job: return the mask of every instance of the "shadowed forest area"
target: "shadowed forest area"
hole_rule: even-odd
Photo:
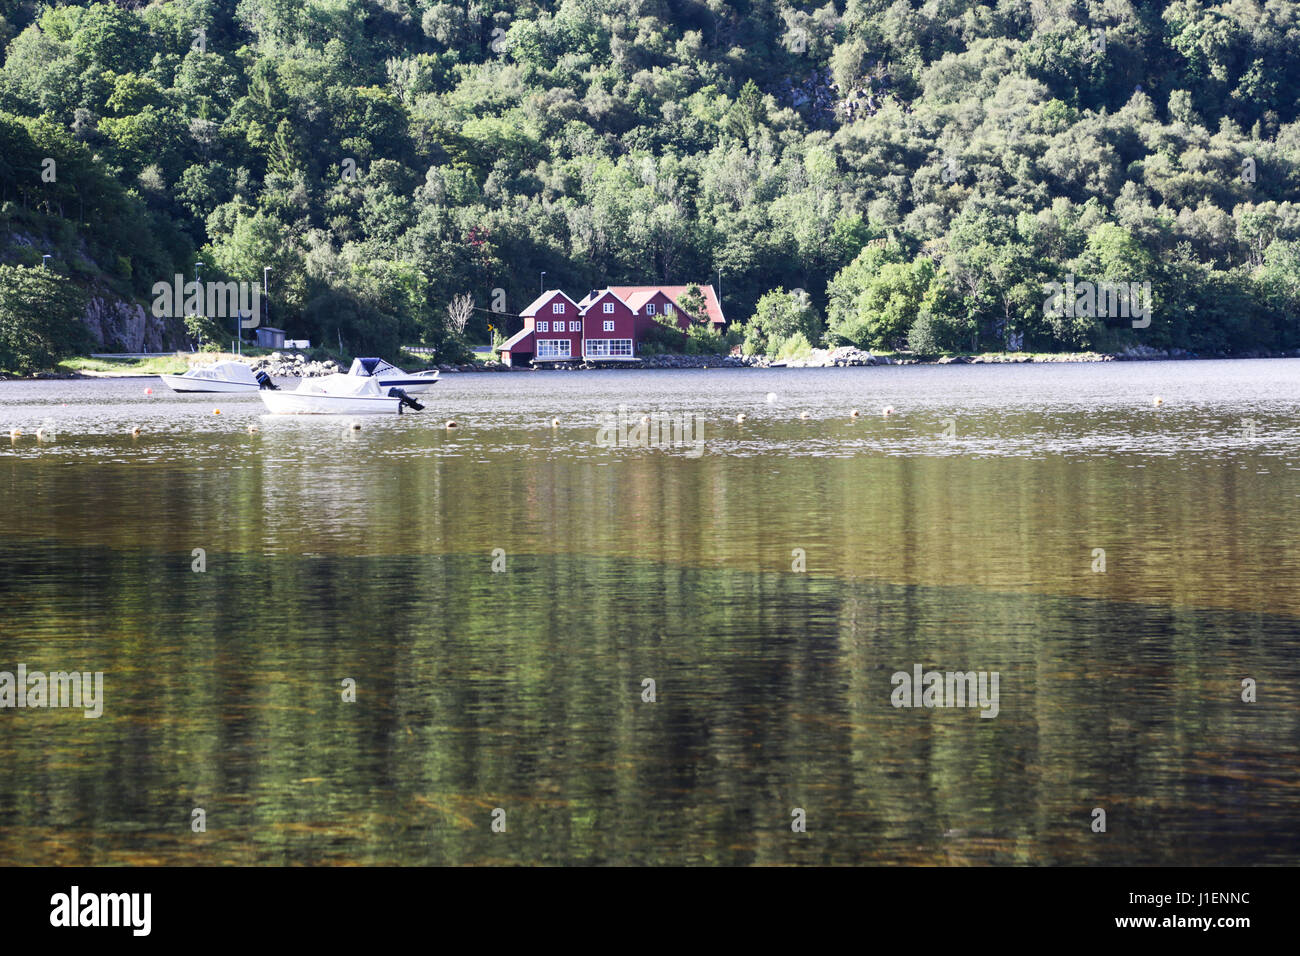
[[[0,368],[27,372],[89,346],[84,303],[94,295],[149,308],[154,284],[203,267],[203,279],[258,282],[270,268],[271,321],[296,336],[377,355],[420,342],[449,355],[513,329],[540,282],[578,292],[611,284],[720,282],[731,338],[752,353],[848,344],[863,348],[1081,350],[1139,345],[1231,354],[1300,347],[1300,82],[1298,6],[1289,2],[1092,2],[848,0],[827,5],[673,0],[565,0],[555,3],[269,0],[38,4],[0,0]],[[1147,283],[1151,322],[1145,329],[1094,306],[1045,310],[1047,284]],[[448,320],[447,303],[468,292],[479,306],[463,331]]]

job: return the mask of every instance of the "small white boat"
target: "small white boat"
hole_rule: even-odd
[[[164,383],[177,392],[257,392],[261,387],[258,379],[248,366],[238,362],[228,361],[191,369],[182,375],[164,374],[160,376]]]
[[[354,376],[375,378],[383,388],[400,387],[409,394],[421,394],[438,381],[439,371],[435,369],[412,373],[408,373],[380,358],[355,358],[347,374]]]
[[[322,377],[303,379],[296,389],[288,391],[264,390],[260,394],[268,410],[275,414],[315,414],[338,415],[374,414],[400,414],[404,407],[422,411],[424,406],[414,400],[403,388],[381,386],[378,378],[336,373]]]

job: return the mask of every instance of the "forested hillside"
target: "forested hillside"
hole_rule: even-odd
[[[0,0],[0,263],[49,268],[76,286],[149,303],[151,286],[204,262],[203,277],[256,281],[271,267],[272,322],[300,336],[376,353],[418,340],[455,348],[445,306],[459,292],[517,313],[545,282],[577,293],[608,284],[718,282],[732,323],[746,321],[747,348],[775,350],[793,341],[881,347],[1073,349],[1135,343],[1228,352],[1300,346],[1300,19],[1295,2],[860,0],[813,5],[705,0],[574,0],[508,3],[417,0],[266,0],[37,4]],[[1150,326],[1111,316],[1044,314],[1046,282],[1150,282]],[[0,352],[22,332],[19,312],[0,310]],[[485,342],[491,312],[477,311],[464,337]]]

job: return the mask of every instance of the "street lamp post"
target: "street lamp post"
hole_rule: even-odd
[[[204,298],[201,291],[200,276],[199,270],[205,264],[201,261],[195,261],[195,282],[198,298],[199,305],[196,311],[196,317],[202,316]],[[201,343],[202,339],[201,333],[198,338]]]
[[[48,261],[52,256],[49,254],[43,254],[42,257],[42,266],[44,269],[48,269]]]
[[[270,267],[264,267],[263,295],[264,305],[264,313],[267,319],[267,325],[270,326],[269,303],[269,277]]]
[[[545,292],[545,278],[546,272],[542,270],[540,274],[539,289],[539,293]]]

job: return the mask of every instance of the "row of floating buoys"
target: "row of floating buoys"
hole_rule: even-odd
[[[886,417],[893,415],[896,411],[893,406],[884,406],[881,411],[882,415]],[[740,412],[735,417],[735,422],[744,423],[749,419],[745,412]],[[553,428],[558,428],[562,425],[558,418],[552,418],[549,425]],[[652,420],[648,414],[640,417],[640,424],[649,424]],[[800,412],[798,417],[802,420],[806,420],[811,417],[809,412],[805,410]],[[849,412],[851,418],[858,418],[861,414],[859,409],[855,408]],[[446,427],[451,428],[457,427],[455,421],[448,421]],[[769,393],[769,401],[775,400],[775,393]]]
[[[39,442],[52,438],[43,427],[37,429],[34,434]],[[22,429],[15,427],[10,430],[9,436],[12,440],[16,440],[23,435]],[[881,410],[881,414],[886,417],[893,415],[896,411],[892,405],[886,405]],[[460,426],[453,418],[445,422],[445,429],[456,429]],[[140,426],[134,426],[130,431],[130,436],[138,438],[142,432]],[[735,418],[736,423],[744,423],[749,417],[741,411]],[[776,393],[769,392],[765,398],[769,404],[777,402]],[[350,431],[360,431],[362,427],[360,422],[353,421],[349,426]],[[553,417],[550,423],[552,428],[559,428],[561,424],[559,417]],[[851,418],[859,418],[861,413],[859,409],[853,407],[849,414]],[[259,430],[256,424],[250,424],[247,429],[249,434],[257,434]],[[1156,406],[1163,406],[1163,397],[1155,396],[1152,403]],[[810,419],[810,413],[805,410],[800,412],[798,417],[802,420]],[[648,424],[651,420],[649,415],[643,415],[640,420],[642,424]],[[221,415],[221,410],[214,407],[213,415]],[[145,388],[145,394],[151,394],[153,389]]]

